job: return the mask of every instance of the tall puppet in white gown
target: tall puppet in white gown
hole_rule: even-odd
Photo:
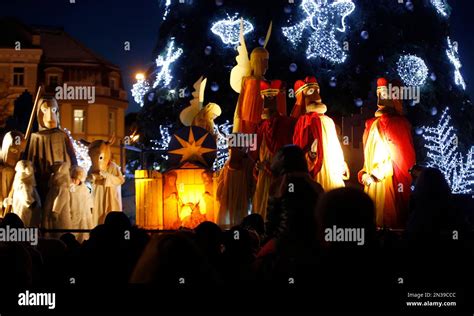
[[[121,186],[125,181],[119,166],[111,160],[111,147],[115,140],[113,135],[108,141],[102,140],[97,140],[90,143],[85,141],[81,141],[88,146],[92,163],[92,167],[89,171],[89,177],[92,184],[92,191],[94,204],[93,213],[93,225],[103,224],[108,213],[114,211],[122,211],[122,207]]]
[[[295,127],[293,139],[294,144],[302,148],[306,155],[309,170],[314,180],[320,184],[323,188],[326,191],[345,186],[344,180],[347,180],[349,176],[349,170],[345,162],[342,149],[339,141],[334,123],[332,119],[325,115],[327,108],[321,101],[319,86],[315,77],[306,77],[305,80],[300,80],[295,83],[295,93],[297,98],[302,98],[302,102],[298,103],[305,106],[304,114],[299,117]]]

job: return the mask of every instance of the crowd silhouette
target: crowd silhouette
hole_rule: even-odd
[[[297,288],[306,290],[321,305],[337,298],[341,302],[351,302],[351,308],[383,302],[401,309],[410,289],[429,290],[443,292],[449,290],[457,291],[459,300],[467,300],[467,291],[473,285],[474,247],[472,227],[461,210],[454,208],[453,197],[444,177],[438,169],[423,169],[416,180],[410,203],[406,229],[400,232],[376,228],[373,202],[360,188],[345,187],[324,193],[320,185],[310,180],[303,153],[297,146],[284,146],[277,154],[272,166],[273,182],[266,220],[257,214],[249,215],[238,225],[226,230],[211,222],[203,222],[192,230],[184,229],[173,232],[150,234],[132,225],[124,213],[114,212],[108,213],[105,223],[94,228],[87,239],[80,244],[72,233],[63,234],[59,239],[40,238],[37,247],[26,243],[0,242],[0,254],[1,288],[14,289],[34,287],[59,288],[72,284],[92,288],[96,287],[135,286],[142,284],[168,289],[184,288],[195,290],[229,286],[251,290],[264,288],[273,290]],[[325,227],[364,228],[365,236],[363,246],[353,242],[328,242],[325,238]],[[18,215],[10,213],[0,222],[0,227],[24,227]],[[386,301],[395,296],[394,303]],[[209,297],[208,305],[214,298]],[[271,305],[277,302],[264,302]],[[287,189],[291,183],[292,190]]]

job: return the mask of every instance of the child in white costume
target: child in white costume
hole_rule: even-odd
[[[43,224],[45,228],[52,229],[68,229],[72,228],[71,213],[71,209],[70,186],[71,182],[70,175],[70,162],[62,162],[53,164],[53,172],[50,179],[48,193],[46,197],[44,209],[44,217]]]
[[[22,220],[26,227],[35,226],[39,226],[40,222],[40,213],[41,203],[40,198],[36,189],[36,183],[34,175],[34,170],[32,162],[25,160],[21,160],[16,164],[15,171],[16,172],[13,183],[13,195],[11,200],[12,208],[12,212],[18,215]]]
[[[92,216],[93,201],[91,193],[85,183],[86,177],[87,175],[84,169],[78,166],[73,166],[71,169],[71,179],[72,181],[70,190],[71,194],[71,206],[72,228],[75,229],[93,229]],[[82,233],[75,233],[77,241],[81,242],[84,240],[86,234]]]

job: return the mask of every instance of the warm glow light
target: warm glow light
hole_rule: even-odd
[[[145,77],[143,73],[137,73],[135,77],[136,80],[144,80]]]

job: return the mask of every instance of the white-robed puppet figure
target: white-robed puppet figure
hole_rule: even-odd
[[[18,215],[22,220],[26,227],[37,227],[40,225],[41,217],[41,203],[40,198],[36,189],[36,184],[34,176],[34,169],[31,161],[21,160],[16,164],[15,171],[15,175],[13,183],[13,195],[11,203],[12,205],[12,212]]]
[[[70,162],[57,162],[52,167],[53,172],[50,178],[49,184],[49,188],[44,205],[43,226],[48,229],[68,229],[72,228],[72,223],[70,199]]]
[[[89,147],[89,155],[91,158],[92,165],[89,171],[89,178],[92,184],[92,191],[94,207],[93,208],[93,225],[103,224],[108,213],[114,211],[122,211],[122,205],[121,186],[125,181],[119,166],[111,160],[111,147],[115,140],[115,136],[112,136],[108,141],[102,140],[96,140],[90,143],[83,140],[80,141]]]
[[[409,170],[415,163],[416,158],[411,133],[411,124],[403,115],[402,101],[395,99],[388,99],[387,79],[380,77],[377,81],[378,109],[375,113],[375,117],[366,121],[363,139],[364,147],[364,168],[359,172],[358,177],[359,182],[364,185],[364,189],[374,202],[376,210],[376,223],[378,227],[402,228],[406,219],[412,179]]]
[[[294,130],[293,139],[293,143],[303,149],[305,153],[309,170],[314,180],[320,184],[323,188],[326,191],[345,186],[344,180],[349,179],[349,170],[344,158],[343,152],[338,138],[336,129],[333,120],[325,115],[327,108],[321,101],[319,85],[315,77],[306,77],[305,80],[298,80],[295,84],[295,92],[298,104],[305,106],[304,114],[299,117]],[[298,111],[302,111],[301,107]]]
[[[71,185],[70,190],[71,194],[71,211],[72,229],[92,229],[93,227],[92,213],[93,205],[92,195],[85,183],[87,175],[85,170],[79,166],[73,166],[71,169]],[[84,233],[75,233],[76,239],[81,243],[84,239]]]
[[[15,167],[20,158],[22,152],[26,146],[26,142],[23,134],[19,132],[15,131],[10,132],[6,133],[3,139],[0,157],[0,200],[2,203],[4,208],[6,208],[10,201],[10,192],[12,189],[15,173]],[[2,212],[0,210],[0,215]]]
[[[38,187],[38,191],[43,202],[48,191],[48,182],[52,173],[52,165],[58,162],[67,162],[71,165],[77,165],[77,162],[74,150],[68,135],[59,127],[59,109],[57,101],[53,98],[45,98],[39,101],[38,105],[37,116],[39,131],[31,134],[28,150],[28,160],[32,161],[35,169],[35,175]]]

